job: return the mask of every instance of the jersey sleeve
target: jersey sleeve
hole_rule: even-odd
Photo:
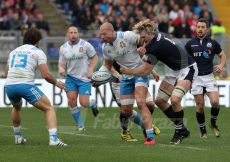
[[[41,50],[39,50],[38,55],[38,65],[42,64],[46,64],[47,62],[47,58],[45,53]]]
[[[189,40],[185,45],[185,48],[187,52],[191,55],[192,51],[191,53],[190,42]]]
[[[214,44],[213,51],[214,53],[218,55],[219,54],[221,53],[222,49],[220,45],[217,41],[214,40],[213,46]]]
[[[109,54],[110,51],[108,50],[105,44],[103,44],[102,47],[103,56],[105,60],[113,60],[111,56]]]
[[[124,34],[124,38],[126,39],[133,44],[138,44],[139,39],[139,35],[131,31],[126,31]]]
[[[66,65],[67,61],[64,55],[63,48],[64,47],[60,47],[59,54],[59,64]]]
[[[91,44],[87,42],[86,45],[86,53],[89,58],[91,58],[95,56],[96,54],[96,52],[94,48]]]
[[[142,59],[149,64],[154,65],[156,65],[158,60],[157,60],[156,56],[155,56],[152,54],[148,53],[144,55]]]

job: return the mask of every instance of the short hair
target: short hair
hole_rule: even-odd
[[[28,30],[27,30],[24,35],[23,42],[23,44],[27,44],[34,45],[39,42],[42,38],[42,36],[39,30],[37,29],[32,28]]]
[[[145,32],[155,34],[157,31],[156,24],[152,21],[149,19],[145,19],[147,20],[141,21],[133,26],[132,30],[137,33],[138,33],[142,31],[147,31]]]
[[[207,19],[205,18],[199,18],[197,21],[197,23],[201,22],[206,24],[206,27],[209,28],[209,23]]]

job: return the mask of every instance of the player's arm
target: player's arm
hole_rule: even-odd
[[[64,77],[66,74],[66,64],[67,62],[65,57],[64,56],[63,51],[62,53],[62,48],[60,48],[59,55],[58,70],[60,75]]]
[[[111,74],[120,81],[122,80],[122,78],[121,74],[118,73],[114,68],[113,66],[110,71]]]
[[[112,66],[113,62],[114,61],[110,60],[104,59],[103,62],[102,66],[100,67],[99,71],[105,71],[110,73],[111,71]]]
[[[87,77],[90,78],[93,73],[94,70],[98,62],[98,56],[96,53],[93,57],[88,70]]]
[[[145,62],[143,66],[137,68],[131,69],[127,68],[123,66],[122,65],[120,69],[123,74],[132,75],[142,76],[149,75],[151,72],[154,66],[155,65],[148,64],[150,63]]]
[[[220,59],[220,64],[216,66],[215,67],[215,72],[216,72],[220,73],[223,69],[223,68],[226,63],[226,56],[223,50],[218,54],[218,56]]]
[[[47,64],[40,64],[39,67],[40,73],[41,71],[42,78],[43,78],[48,82],[54,85],[55,85],[61,89],[65,89],[66,88],[65,84],[60,81],[57,80],[52,74],[49,70]]]
[[[159,81],[160,77],[158,73],[153,70],[152,69],[151,74],[157,83]]]

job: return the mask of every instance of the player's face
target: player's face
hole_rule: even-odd
[[[75,43],[76,42],[78,38],[78,33],[79,35],[77,28],[73,27],[70,27],[68,31],[68,35],[67,33],[69,40],[73,43]]]
[[[113,41],[114,39],[114,31],[106,29],[100,29],[100,38],[104,41],[102,42],[108,43]]]
[[[196,32],[198,37],[200,38],[204,38],[208,32],[208,29],[206,23],[202,22],[198,22],[196,26]]]
[[[143,31],[139,33],[140,37],[140,42],[145,43],[149,43],[152,39],[152,35],[151,35],[144,31]]]

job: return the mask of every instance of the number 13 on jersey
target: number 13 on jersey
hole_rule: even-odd
[[[11,69],[13,67],[18,67],[25,68],[27,63],[27,55],[25,54],[13,54],[11,62],[11,67],[10,65]]]

